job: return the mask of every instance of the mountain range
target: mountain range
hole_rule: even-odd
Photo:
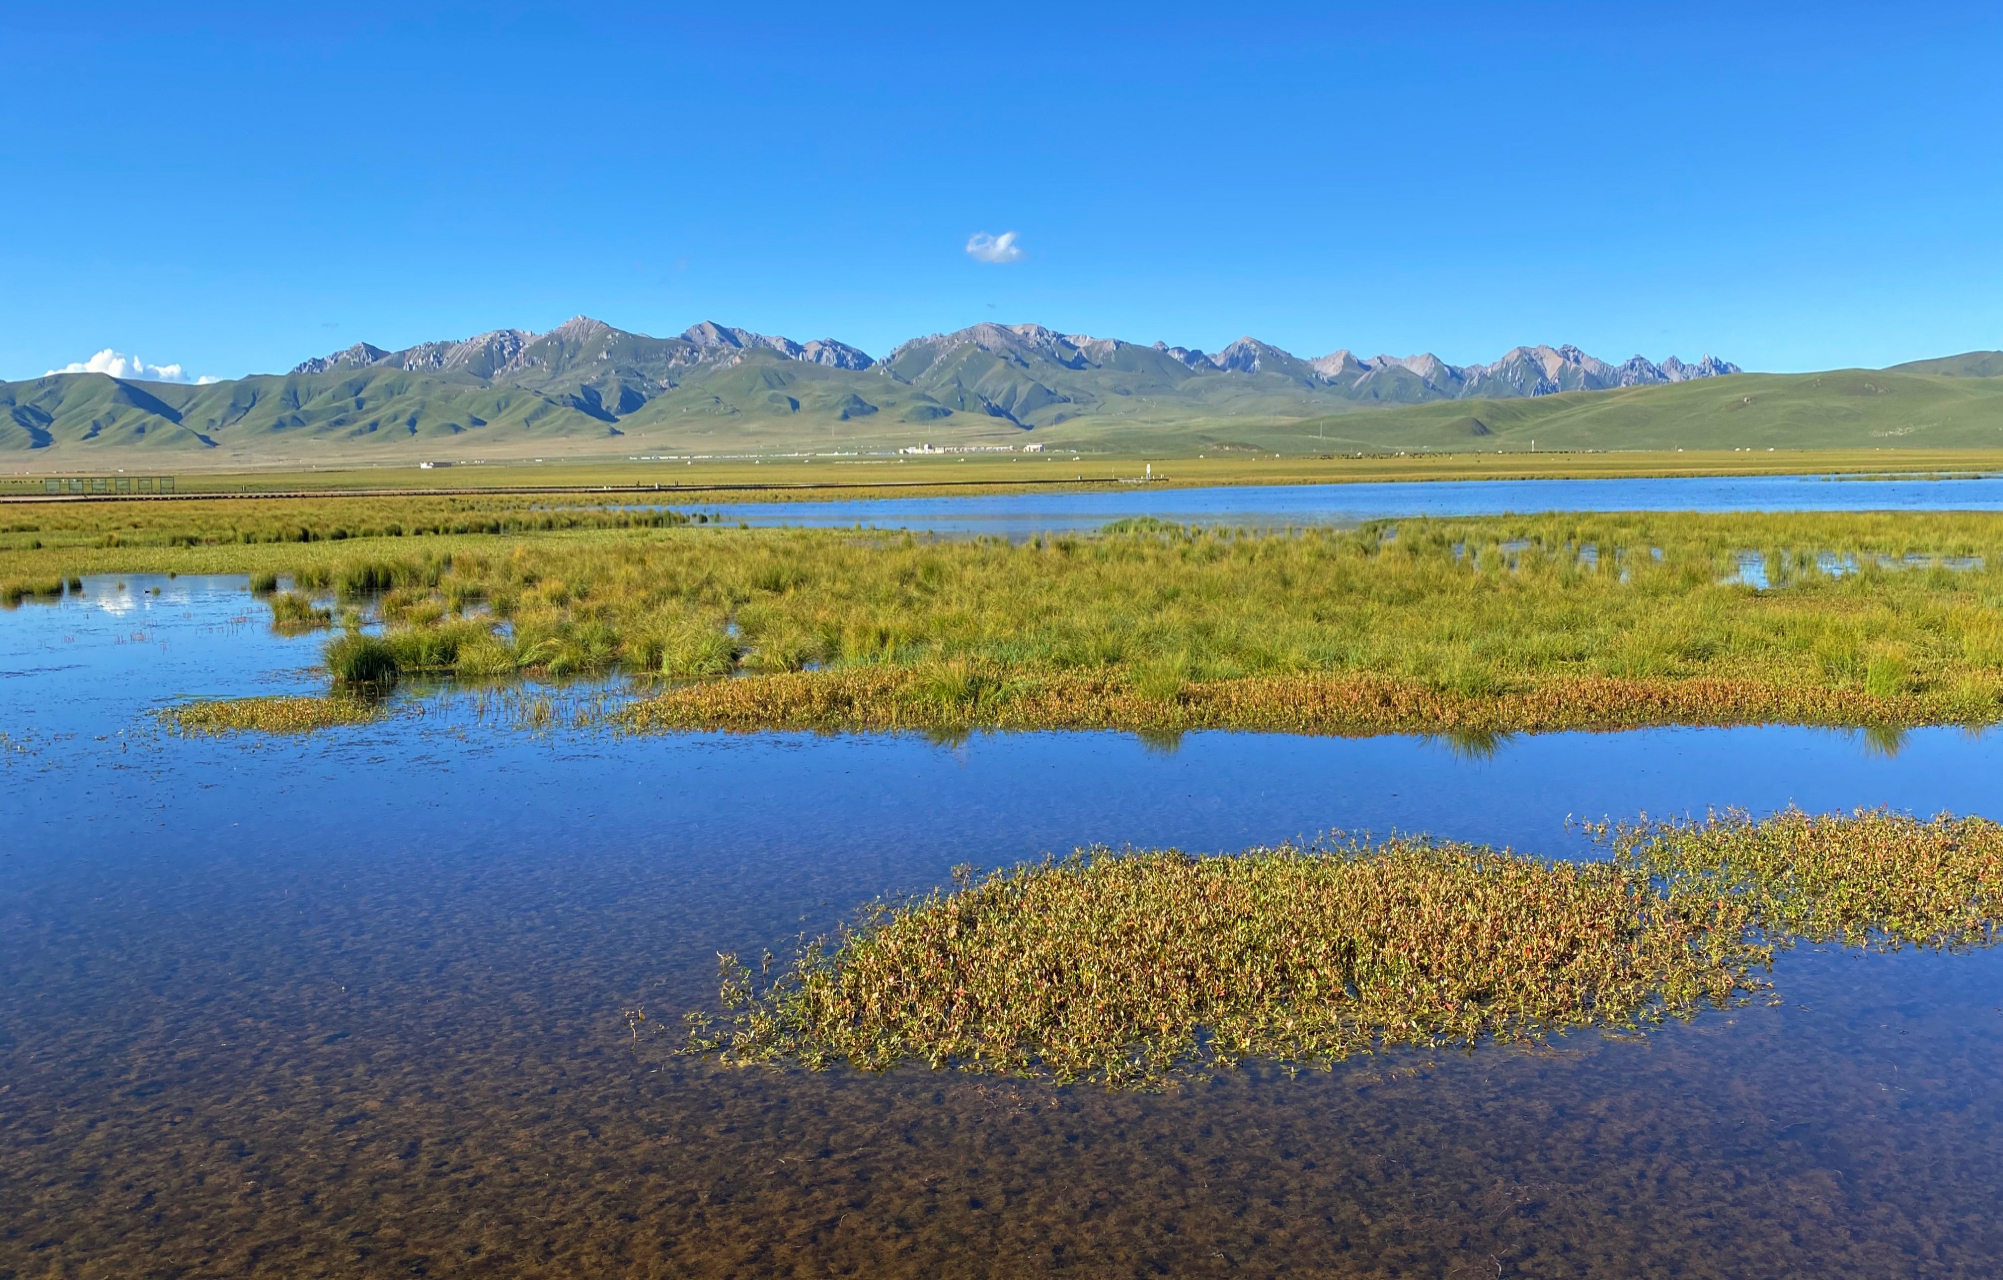
[[[921,421],[943,417],[933,407],[1000,417],[1026,427],[1061,421],[1088,411],[1105,394],[1132,395],[1139,384],[1163,394],[1212,375],[1271,375],[1310,391],[1331,390],[1356,403],[1416,403],[1439,399],[1502,398],[1669,383],[1741,372],[1739,367],[1707,355],[1694,365],[1671,356],[1659,366],[1638,355],[1616,366],[1570,346],[1517,347],[1490,365],[1453,366],[1432,355],[1360,358],[1345,350],[1308,360],[1247,336],[1214,354],[1158,342],[1149,349],[1119,340],[1058,333],[1042,326],[985,324],[903,343],[879,363],[856,347],[829,338],[805,343],[704,321],[671,340],[629,334],[580,316],[544,336],[512,329],[389,351],[364,343],[296,365],[293,376],[386,367],[407,372],[463,372],[481,380],[542,388],[572,372],[585,352],[619,379],[617,401],[632,407],[751,351],[856,372],[869,370],[927,393],[934,403],[918,410]],[[1083,376],[1126,374],[1129,386],[1092,387]],[[606,388],[594,386],[601,394],[585,411],[607,406]]]
[[[290,371],[191,386],[68,372],[0,385],[0,450],[30,469],[149,465],[228,467],[545,455],[735,455],[788,452],[852,454],[921,444],[995,446],[1042,440],[1047,447],[1132,452],[1219,449],[1417,449],[1710,447],[2003,447],[2003,354],[1983,351],[1881,369],[1794,375],[1747,374],[1721,359],[1605,362],[1570,346],[1517,347],[1491,363],[1456,366],[1431,355],[1360,357],[1346,350],[1306,359],[1247,336],[1215,352],[1062,333],[1041,326],[988,324],[907,341],[879,359],[835,339],[801,342],[706,322],[670,338],[653,338],[580,317],[541,334],[511,329],[392,350],[364,343],[302,362]]]
[[[1518,347],[1491,364],[1454,366],[1431,355],[1359,358],[1345,350],[1308,360],[1247,336],[1216,352],[1066,334],[1036,325],[985,324],[905,342],[880,360],[833,338],[804,343],[704,321],[673,338],[654,338],[580,316],[542,334],[512,328],[392,350],[364,343],[304,361],[288,372],[195,385],[145,382],[93,373],[63,373],[0,385],[0,452],[103,453],[190,448],[255,461],[371,445],[482,447],[508,454],[599,441],[630,435],[654,448],[748,452],[789,442],[806,448],[937,439],[942,443],[999,443],[1063,423],[1135,419],[1147,424],[1256,421],[1278,423],[1365,408],[1661,385],[1740,372],[1719,359],[1605,362],[1570,346]]]

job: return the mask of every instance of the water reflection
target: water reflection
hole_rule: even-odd
[[[1432,736],[1426,740],[1442,744],[1454,758],[1467,762],[1482,762],[1494,759],[1503,748],[1519,735],[1499,730],[1478,728],[1463,728]]]
[[[1157,1097],[1131,1097],[913,1071],[882,1077],[715,1069],[633,1036],[629,1009],[662,1023],[711,997],[717,951],[784,950],[871,898],[943,885],[959,862],[992,867],[1096,842],[1226,849],[1337,830],[1428,831],[1557,855],[1588,851],[1566,817],[1875,805],[1996,815],[2003,735],[1923,728],[1896,739],[1806,729],[1684,730],[1485,739],[1322,739],[1200,732],[1166,743],[1113,734],[603,736],[564,727],[526,735],[439,691],[397,695],[425,712],[288,741],[180,739],[153,730],[145,711],[180,696],[318,689],[317,644],[238,624],[244,581],[132,580],[123,618],[84,598],[0,616],[0,716],[10,735],[0,784],[0,1273],[480,1274],[1156,1274],[1773,1275],[1985,1273],[1998,1250],[2003,1059],[1998,957],[1797,952],[1782,958],[1785,1006],[1727,1010],[1635,1043],[1576,1037],[1538,1051],[1397,1055],[1297,1079],[1259,1069]]]
[[[1733,554],[1734,568],[1719,581],[1726,584],[1737,583],[1764,590],[1777,585],[1785,586],[1813,576],[1840,578],[1862,572],[1862,564],[1856,554],[1827,551],[1784,553],[1743,550]],[[1870,563],[1887,572],[1938,569],[1959,573],[1980,570],[1985,563],[1980,556],[1941,556],[1910,553],[1900,557],[1877,555],[1867,557]]]
[[[1162,730],[1140,730],[1134,736],[1148,754],[1158,756],[1173,756],[1181,749],[1185,735],[1183,731],[1170,729]]]
[[[1864,749],[1870,755],[1889,760],[1897,757],[1905,746],[1910,730],[1895,726],[1869,726],[1862,730],[1860,735]]]

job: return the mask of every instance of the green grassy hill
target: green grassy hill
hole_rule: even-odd
[[[2003,351],[1976,351],[1943,358],[1915,361],[1893,366],[1887,371],[1950,377],[1989,378],[2003,376]]]
[[[2003,448],[2003,378],[1929,376],[1887,371],[1843,370],[1805,375],[1748,374],[1667,385],[1505,400],[1470,400],[1346,412],[1285,423],[1234,422],[1172,426],[1077,422],[1051,429],[1045,438],[1139,451],[1149,449],[1260,448],[1286,452],[1420,450],[1459,451],[1538,449],[1753,449]]]
[[[1114,453],[1487,451],[1540,449],[2003,448],[2003,352],[1977,352],[1880,371],[1843,370],[1820,374],[1703,376],[1642,386],[1563,391],[1561,386],[1608,386],[1625,372],[1569,348],[1519,348],[1494,365],[1457,368],[1429,358],[1359,361],[1344,351],[1310,362],[1247,338],[1215,354],[1066,335],[1035,326],[984,325],[906,343],[880,362],[839,343],[798,344],[707,324],[676,338],[652,338],[580,318],[541,335],[510,330],[390,352],[361,344],[282,373],[200,385],[123,381],[100,374],[64,374],[0,385],[0,465],[22,472],[140,467],[214,470],[543,456],[732,455],[1026,444]],[[1686,378],[1693,366],[1663,366]]]

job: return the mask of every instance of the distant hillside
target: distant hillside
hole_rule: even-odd
[[[365,343],[301,362],[289,372],[199,385],[139,382],[84,372],[0,384],[0,450],[34,467],[95,467],[110,459],[199,455],[215,466],[349,458],[356,452],[445,457],[627,451],[723,453],[940,444],[1003,444],[1065,424],[1074,439],[1136,423],[1146,432],[1226,422],[1277,424],[1387,406],[1547,397],[1572,392],[1669,385],[1739,372],[1719,360],[1607,363],[1570,346],[1517,348],[1490,365],[1453,366],[1432,356],[1358,358],[1345,350],[1307,360],[1247,336],[1218,352],[1062,334],[1040,326],[987,324],[904,343],[880,361],[834,338],[802,343],[705,321],[674,338],[653,338],[580,317],[542,334],[510,329],[391,350]]]
[[[1181,446],[1192,451],[1229,445],[1292,450],[1443,450],[1544,449],[2003,448],[2003,378],[1946,377],[1888,371],[1842,370],[1802,375],[1744,374],[1728,379],[1520,399],[1430,404],[1327,416],[1268,430],[1249,426],[1180,433]],[[1139,438],[1104,432],[1097,437],[1102,446]],[[1162,431],[1144,432],[1165,449]]]
[[[2003,351],[1975,351],[1949,357],[1909,362],[1891,367],[1889,371],[1947,377],[1965,377],[1980,378],[2003,377]]]

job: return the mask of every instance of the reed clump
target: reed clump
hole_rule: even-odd
[[[2003,827],[1978,819],[1915,819],[1880,811],[1816,818],[1791,811],[1760,822],[1738,813],[1699,822],[1605,828],[1612,856],[1590,863],[1549,862],[1485,848],[1423,840],[1259,850],[1228,856],[1096,850],[981,876],[958,872],[955,888],[913,901],[873,903],[834,937],[810,945],[766,982],[726,956],[721,1019],[692,1014],[689,1050],[736,1060],[886,1070],[908,1061],[974,1071],[1143,1088],[1256,1058],[1317,1067],[1380,1049],[1534,1039],[1581,1028],[1635,1032],[1764,990],[1775,953],[1800,938],[1867,945],[1963,947],[1993,942],[2003,885]]]
[[[173,727],[188,735],[204,735],[246,732],[282,734],[308,732],[332,727],[368,723],[383,716],[381,704],[372,700],[342,697],[272,696],[198,701],[171,708],[165,713]]]
[[[272,627],[282,632],[297,633],[330,626],[332,622],[332,609],[316,605],[309,595],[298,591],[289,591],[271,596]]]
[[[336,686],[386,688],[397,682],[399,667],[395,648],[384,638],[355,631],[347,633],[328,642],[324,657]]]
[[[66,579],[60,576],[50,577],[14,578],[0,582],[0,604],[9,607],[18,606],[25,598],[54,599],[63,596]]]

